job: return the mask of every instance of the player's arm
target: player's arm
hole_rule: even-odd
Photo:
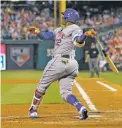
[[[76,36],[75,34],[73,38],[72,41],[73,39],[73,44],[78,47],[79,47],[79,48],[84,46],[85,45],[85,41],[86,37],[84,34],[81,34],[80,37],[77,33]]]
[[[39,38],[47,40],[54,40],[55,38],[55,37],[54,33],[50,31],[45,31],[47,32],[40,32],[39,37]]]
[[[42,32],[37,28],[33,26],[31,27],[29,27],[28,30],[33,33],[37,35],[39,38],[47,40],[54,40],[55,36],[55,34],[53,32],[49,31],[42,31]]]
[[[75,46],[79,47],[83,47],[85,44],[85,40],[89,35],[89,37],[93,37],[96,36],[96,32],[92,29],[88,31],[87,30],[84,34],[82,30],[80,30],[76,31],[74,35],[73,34],[73,39],[72,39]]]

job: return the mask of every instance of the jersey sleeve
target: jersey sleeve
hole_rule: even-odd
[[[76,47],[80,47],[79,48],[84,46],[85,44],[85,42],[80,42],[82,43],[76,42],[76,38],[79,37],[81,37],[83,35],[83,31],[79,26],[77,29],[73,31],[72,35],[72,39],[73,43]]]
[[[73,31],[72,36],[73,41],[75,38],[75,37],[83,35],[83,30],[79,28],[77,28],[77,29]]]
[[[56,33],[57,33],[63,29],[64,28],[61,27],[57,28],[52,32],[56,35]]]

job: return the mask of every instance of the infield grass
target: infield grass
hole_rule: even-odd
[[[109,72],[103,72],[105,73],[100,73],[100,77],[105,79],[115,84],[118,84],[122,86],[122,72],[117,73]],[[80,76],[84,78],[88,78],[89,76],[89,72],[80,72],[79,75]],[[96,78],[97,78],[97,77],[96,76]]]
[[[32,83],[22,84],[4,84],[2,83],[1,89],[1,93],[2,99],[1,97],[2,104],[30,104],[33,96],[34,90],[36,89],[37,83],[33,84]],[[42,71],[29,70],[26,70],[22,71],[2,71],[1,74],[1,79],[4,80],[9,80],[24,79],[22,80],[31,79],[40,79],[41,75],[42,75]],[[49,88],[47,91],[46,95],[44,97],[43,103],[64,103],[60,95],[58,83],[56,82],[54,82]],[[113,83],[120,85],[122,85],[122,72],[117,74],[111,73],[112,72],[108,72],[104,73],[101,73],[101,77],[107,80],[108,80]],[[89,72],[80,72],[79,75],[80,77],[87,78],[89,77]]]

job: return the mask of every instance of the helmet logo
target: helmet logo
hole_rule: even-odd
[[[69,22],[76,23],[77,20],[79,20],[79,14],[76,10],[69,8],[63,13],[64,15],[63,19],[65,23],[66,22]]]

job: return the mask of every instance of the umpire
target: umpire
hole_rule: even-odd
[[[92,42],[91,47],[88,52],[88,54],[86,58],[86,62],[85,60],[86,64],[88,61],[90,72],[90,77],[94,77],[94,73],[95,71],[97,75],[99,78],[99,52],[97,48],[96,49],[96,45],[97,44],[93,43]]]

